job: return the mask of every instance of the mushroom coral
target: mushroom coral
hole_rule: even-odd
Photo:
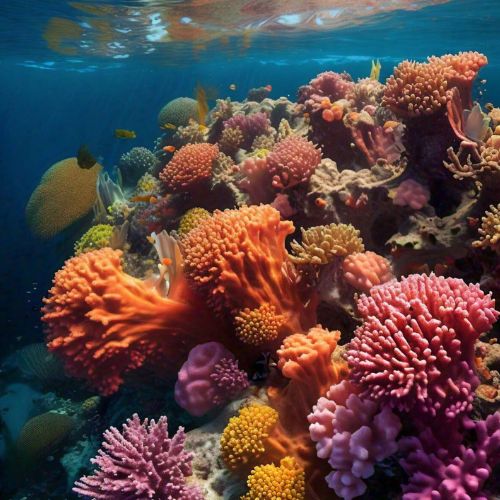
[[[256,309],[266,304],[273,306],[276,316],[284,316],[284,321],[276,338],[268,339],[272,345],[294,331],[303,331],[314,324],[314,305],[310,297],[302,297],[298,285],[297,275],[285,249],[285,238],[295,230],[291,221],[281,221],[279,212],[267,204],[240,208],[236,210],[216,210],[213,215],[188,233],[180,240],[184,259],[184,271],[190,284],[205,295],[209,304],[219,313],[229,312],[233,318],[243,311]]]
[[[26,207],[26,218],[29,226],[33,233],[42,238],[50,238],[89,213],[92,209],[97,197],[96,190],[97,179],[102,167],[99,163],[88,169],[80,168],[76,158],[67,158],[52,165],[44,174],[39,184],[33,192]]]
[[[219,339],[223,330],[204,310],[203,303],[186,287],[181,275],[177,274],[175,282],[170,283],[169,297],[164,297],[146,283],[122,272],[121,252],[107,247],[82,254],[67,261],[62,269],[56,273],[48,298],[44,298],[43,319],[47,326],[48,348],[62,357],[69,375],[86,379],[102,394],[108,395],[116,391],[122,382],[124,373],[141,366],[147,359],[161,367],[167,365],[173,369],[178,368],[190,348],[198,343],[202,334],[206,341],[219,330]]]

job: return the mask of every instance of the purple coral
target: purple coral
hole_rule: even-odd
[[[299,87],[297,102],[304,104],[308,113],[321,110],[321,104],[324,99],[328,99],[332,103],[338,100],[343,99],[353,90],[355,84],[347,73],[339,73],[328,71],[319,74],[306,85]]]
[[[202,500],[203,496],[200,490],[196,487],[186,485],[186,477],[192,474],[192,453],[184,451],[185,433],[181,427],[171,439],[168,435],[167,417],[163,416],[157,421],[145,419],[142,424],[138,415],[134,414],[123,426],[122,432],[113,427],[105,431],[103,444],[96,457],[90,461],[99,467],[92,476],[85,476],[75,483],[74,492],[95,499],[116,500],[135,499],[139,500],[154,498],[160,500]]]
[[[408,206],[415,210],[421,209],[426,205],[430,198],[430,193],[427,187],[412,179],[405,180],[397,187],[393,203],[399,206]]]
[[[419,437],[409,437],[401,440],[400,448],[406,457],[400,462],[404,469],[409,475],[409,483],[403,487],[403,500],[432,500],[436,499],[445,500],[486,500],[491,497],[484,491],[484,484],[490,476],[493,468],[500,462],[500,412],[488,416],[485,420],[472,423],[477,439],[476,444],[472,447],[466,447],[462,444],[455,446],[448,444],[444,445],[435,437],[430,429],[426,429]]]
[[[186,361],[180,369],[175,387],[175,398],[178,404],[192,415],[200,416],[236,397],[247,388],[249,384],[247,374],[243,371],[238,369],[238,364],[231,352],[218,342],[208,342],[197,346],[191,350]]]
[[[327,459],[333,470],[326,478],[328,485],[342,498],[349,500],[366,492],[366,485],[363,480],[374,474],[374,464],[388,457],[398,450],[396,438],[401,428],[401,423],[398,417],[386,406],[380,409],[377,403],[367,399],[361,399],[358,394],[359,390],[350,382],[344,381],[339,384],[332,386],[325,397],[320,398],[308,417],[311,439],[315,441],[318,457]]]
[[[262,112],[247,114],[249,115],[239,114],[233,116],[224,122],[224,129],[235,128],[239,128],[243,134],[244,140],[240,147],[247,150],[250,149],[255,138],[260,135],[267,134],[270,127],[270,122],[266,113]]]

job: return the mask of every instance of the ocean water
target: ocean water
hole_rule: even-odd
[[[1,464],[11,468],[13,459],[7,456],[26,421],[40,413],[60,408],[64,399],[67,408],[98,393],[78,377],[46,385],[23,376],[16,365],[15,354],[26,345],[45,341],[40,310],[54,274],[73,253],[74,242],[93,224],[91,214],[47,240],[35,236],[26,221],[25,208],[42,175],[52,164],[75,155],[84,143],[108,172],[113,174],[121,156],[136,146],[153,150],[158,137],[171,132],[160,129],[156,116],[164,105],[176,97],[196,97],[197,85],[207,90],[209,107],[214,108],[216,98],[244,102],[250,89],[269,85],[272,100],[283,96],[296,103],[298,89],[323,71],[348,72],[354,81],[369,77],[373,60],[381,61],[380,82],[384,83],[403,59],[425,62],[427,56],[475,50],[486,55],[489,61],[474,81],[473,98],[484,108],[489,103],[500,107],[500,46],[498,42],[500,3],[496,0],[358,0],[263,1],[143,0],[125,1],[5,0],[0,3],[0,173],[1,213],[0,222],[0,352],[2,356],[0,391],[3,436]],[[3,473],[0,497],[33,499],[76,498],[67,470],[59,461],[79,442],[100,442],[100,433],[110,424],[119,426],[136,410],[144,417],[158,418],[160,408],[158,392],[170,389],[142,374],[131,384],[131,392],[147,385],[150,391],[136,409],[126,388],[119,396],[106,397],[83,431],[54,446],[42,457],[36,456],[37,465],[14,484]],[[448,274],[469,282],[468,275],[488,283],[484,291],[499,294],[498,250],[489,249],[482,269],[498,269],[488,275],[460,270]],[[384,480],[393,499],[404,476],[383,476],[377,468],[377,477],[370,483],[364,498],[384,499]],[[446,183],[441,180],[432,185],[431,203],[439,211],[449,195],[455,203],[458,195],[447,193]],[[169,414],[171,434],[180,423],[192,430],[206,421],[188,418],[178,407]],[[292,217],[297,228],[318,225],[318,218],[306,216],[300,212]],[[117,128],[136,132],[133,139],[116,138]],[[218,207],[211,198],[206,208],[230,208],[225,200]],[[498,409],[498,395],[492,398],[489,414]],[[80,467],[74,480],[92,470]],[[360,322],[359,317],[345,328],[353,330]],[[159,157],[165,165],[167,157],[159,149]],[[500,200],[498,193],[490,202],[495,206]],[[141,414],[141,408],[151,408],[151,414]],[[437,498],[460,498],[455,493]],[[50,407],[49,398],[60,398]],[[318,498],[334,498],[323,492]],[[489,490],[494,499],[500,492]]]

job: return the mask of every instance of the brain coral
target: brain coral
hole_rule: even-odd
[[[100,224],[93,226],[74,244],[75,255],[92,250],[98,249],[109,246],[112,235],[114,230],[113,226],[106,224]]]
[[[172,100],[165,105],[160,111],[158,117],[158,122],[161,127],[170,123],[176,127],[189,125],[189,119],[198,120],[198,106],[197,101],[191,98],[181,97]]]
[[[440,417],[454,419],[470,410],[475,388],[479,382],[474,373],[474,344],[479,335],[489,330],[499,314],[494,308],[494,302],[490,295],[485,295],[477,285],[468,285],[459,279],[439,277],[432,275],[413,275],[372,288],[369,296],[362,295],[358,302],[358,309],[364,322],[356,331],[347,354],[352,380],[360,384],[363,396],[382,402],[404,412],[410,412],[422,421]]]
[[[371,251],[366,252],[356,253],[347,256],[342,263],[342,267],[344,275],[344,279],[354,288],[363,292],[368,292],[373,286],[380,285],[394,278],[390,262],[385,258]]]
[[[314,172],[321,160],[321,151],[314,146],[314,144],[301,136],[291,135],[277,143],[267,157],[267,167],[272,177],[272,184],[275,189],[283,189],[306,183]]]
[[[76,158],[68,158],[51,166],[44,174],[39,184],[32,194],[26,207],[26,216],[28,224],[33,233],[42,238],[50,238],[90,212],[96,200],[96,187],[97,179],[102,167],[99,163],[88,169],[79,168]]]
[[[197,189],[210,179],[212,172],[212,165],[219,153],[218,146],[206,143],[189,144],[176,151],[173,157],[160,174],[160,179],[170,191],[177,192],[191,192]]]
[[[288,221],[281,221],[279,212],[267,204],[240,208],[236,210],[215,211],[213,215],[182,238],[181,247],[185,261],[184,270],[189,282],[207,297],[209,303],[217,311],[227,310],[235,316],[246,308],[252,310],[267,304],[275,308],[276,315],[284,315],[285,321],[276,340],[278,341],[289,332],[302,330],[302,323],[313,322],[311,308],[305,306],[298,289],[296,273],[288,258],[285,248],[285,237],[293,231],[293,224]]]
[[[248,493],[240,498],[243,500],[272,500],[280,498],[286,500],[305,500],[305,476],[304,472],[298,465],[293,457],[285,457],[280,462],[279,467],[273,464],[258,466],[253,469],[247,481],[247,485],[249,489]]]
[[[184,450],[185,435],[182,426],[171,439],[168,435],[167,417],[163,416],[157,421],[145,419],[142,424],[136,413],[123,426],[122,432],[113,427],[105,431],[103,447],[91,462],[96,465],[97,469],[92,476],[85,476],[75,483],[74,492],[89,498],[109,500],[138,500],[147,499],[170,500],[201,500],[204,498],[199,488],[186,485],[186,478],[192,474],[192,464],[193,454]]]
[[[305,230],[301,228],[302,236],[302,240],[300,244],[294,240],[291,244],[293,255],[290,255],[290,259],[295,263],[300,264],[309,264],[324,265],[329,263],[337,256],[343,257],[355,252],[364,252],[364,247],[363,242],[359,235],[359,231],[349,224],[332,224],[325,226],[317,226]]]
[[[121,252],[106,248],[81,254],[67,261],[64,267],[56,273],[48,298],[44,299],[43,320],[47,325],[48,348],[63,358],[68,375],[86,379],[104,395],[114,393],[122,382],[124,372],[141,366],[146,358],[157,363],[161,369],[177,369],[190,347],[199,343],[200,331],[208,340],[213,322],[207,315],[201,302],[190,293],[181,276],[171,283],[168,297],[164,297],[148,284],[124,273],[121,264]],[[223,330],[219,325],[212,333],[218,330],[219,339]],[[169,359],[167,367],[163,359]]]

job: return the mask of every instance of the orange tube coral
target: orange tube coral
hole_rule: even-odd
[[[291,221],[281,221],[279,212],[268,205],[241,207],[237,210],[217,211],[202,224],[191,231],[180,241],[185,261],[184,270],[188,279],[195,288],[205,293],[209,303],[217,312],[229,311],[234,318],[242,311],[244,316],[266,304],[266,312],[273,311],[277,317],[282,316],[284,320],[277,336],[272,335],[263,345],[278,344],[287,335],[295,331],[303,331],[314,324],[314,305],[310,299],[302,297],[299,292],[297,275],[285,249],[285,238],[295,230]]]
[[[121,251],[105,248],[83,254],[68,260],[63,268],[56,273],[49,297],[44,299],[43,320],[48,326],[48,348],[63,357],[68,373],[73,376],[87,379],[101,394],[108,395],[116,391],[123,380],[124,373],[141,366],[147,358],[154,358],[174,369],[178,367],[191,347],[200,341],[201,334],[204,342],[219,329],[204,311],[201,303],[187,288],[182,280],[177,279],[170,298],[163,297],[143,282],[124,273],[121,266]]]

